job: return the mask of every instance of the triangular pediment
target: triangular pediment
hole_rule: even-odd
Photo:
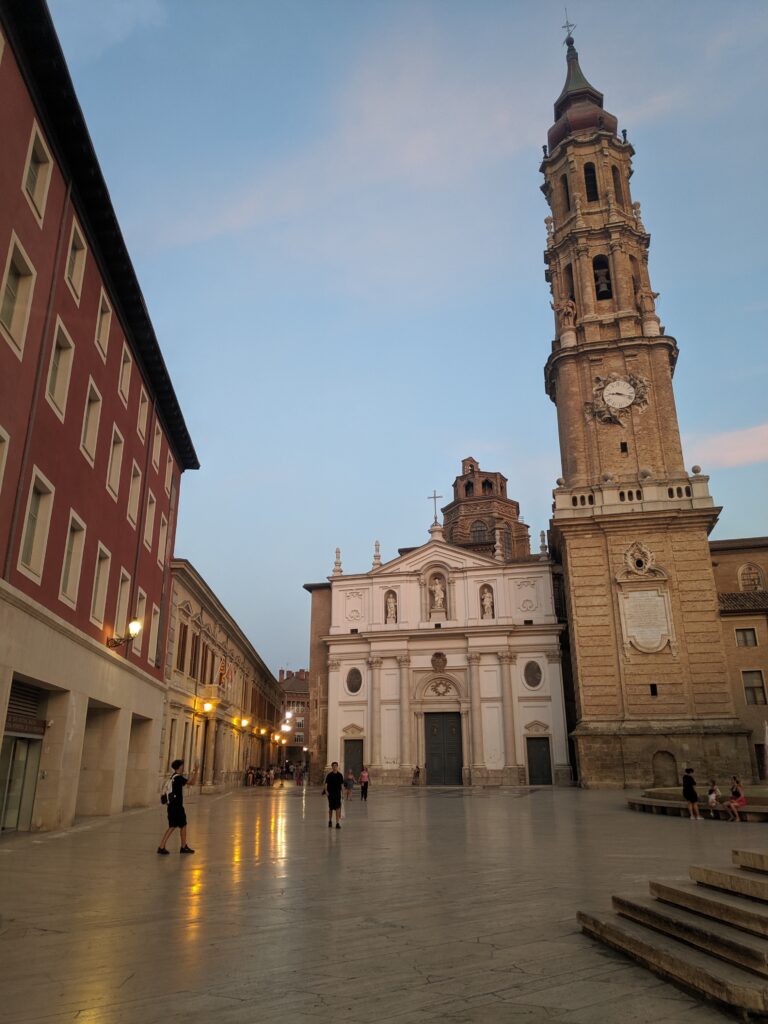
[[[458,571],[500,565],[493,558],[432,538],[429,542],[386,563],[372,572],[374,576],[420,572],[431,565],[438,563],[446,566],[450,569]]]

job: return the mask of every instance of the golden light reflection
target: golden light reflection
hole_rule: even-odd
[[[271,859],[284,858],[287,852],[286,831],[286,816],[282,806],[278,807],[273,805],[271,811],[269,828],[270,836],[270,846],[269,853]]]
[[[202,879],[203,868],[194,868],[192,871],[192,883],[190,889],[190,899],[187,903],[187,923],[190,924],[197,922],[201,914],[203,884]],[[185,933],[187,939],[197,936],[195,931],[188,934]]]

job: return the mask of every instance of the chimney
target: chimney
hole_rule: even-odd
[[[280,668],[279,673],[279,682],[283,684],[284,678],[284,670]]]

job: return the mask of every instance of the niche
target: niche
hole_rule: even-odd
[[[613,296],[609,263],[606,255],[598,255],[593,258],[593,269],[596,297],[599,301],[612,299]]]

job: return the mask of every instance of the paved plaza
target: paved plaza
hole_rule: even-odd
[[[646,889],[646,878],[683,875],[691,862],[725,863],[733,846],[758,847],[766,834],[764,825],[703,822],[636,814],[625,809],[625,793],[556,789],[518,790],[372,789],[368,806],[354,799],[341,831],[326,828],[325,800],[317,789],[246,789],[189,803],[191,857],[179,856],[177,839],[168,858],[154,853],[165,821],[162,807],[86,822],[64,833],[10,836],[0,842],[0,951],[3,973],[0,1020],[17,1024],[158,1024],[171,1021],[258,1024],[302,1022],[539,1022],[688,1022],[698,1024],[732,1019],[582,935],[575,924],[576,909],[608,906],[610,893]]]

